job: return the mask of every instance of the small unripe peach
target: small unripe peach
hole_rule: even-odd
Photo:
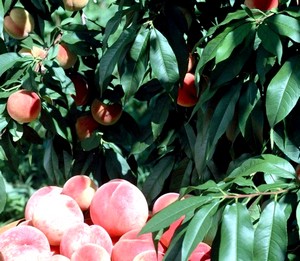
[[[8,16],[5,16],[3,23],[4,27],[4,30],[12,37],[16,39],[23,39],[27,37],[30,33],[34,31],[35,24],[33,18],[29,12],[23,8],[19,7],[14,7],[10,12]]]
[[[63,69],[68,69],[75,65],[77,58],[76,54],[70,51],[69,47],[64,43],[62,43],[58,45],[58,52],[56,58],[58,62]]]
[[[40,47],[36,46],[32,46],[32,49],[25,48],[21,48],[19,51],[20,54],[23,55],[30,55],[34,57],[35,58],[45,59],[45,58],[47,55],[47,51],[45,50]]]
[[[263,11],[265,11],[273,9],[273,8],[277,8],[279,4],[279,1],[277,0],[245,0],[244,4],[249,8],[254,8],[259,9]]]
[[[116,123],[120,118],[122,114],[123,108],[122,110],[122,105],[118,103],[110,104],[106,104],[97,99],[94,99],[91,106],[91,112],[94,119],[98,122],[103,125],[112,125]]]
[[[88,0],[63,0],[64,8],[69,11],[78,11],[82,9],[88,4]]]
[[[10,95],[7,101],[7,111],[11,118],[15,120],[20,123],[26,123],[31,122],[38,118],[39,115],[41,111],[41,102],[40,98],[37,93],[36,93],[32,91],[22,89],[15,92]]]

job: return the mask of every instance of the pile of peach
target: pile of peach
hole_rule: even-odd
[[[184,217],[174,222],[162,236],[156,252],[151,233],[138,234],[151,216],[178,199],[179,193],[168,193],[161,196],[154,202],[151,214],[145,197],[138,187],[129,182],[122,179],[112,180],[98,187],[92,179],[84,175],[78,175],[70,178],[62,187],[56,186],[46,186],[39,189],[32,194],[25,207],[24,220],[17,225],[9,228],[0,235],[0,260],[11,261],[38,260],[47,261],[68,260],[77,261],[81,260],[98,261],[149,261],[162,260],[165,252],[169,245],[175,230],[181,223]],[[210,246],[201,242],[189,258],[190,261],[210,260]]]

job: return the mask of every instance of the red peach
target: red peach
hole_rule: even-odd
[[[109,235],[105,229],[98,225],[92,225],[90,226],[84,223],[78,223],[66,231],[62,237],[60,244],[60,252],[61,254],[70,258],[74,252],[82,246],[86,244],[91,243],[101,246],[105,249],[110,257],[112,250],[113,246],[112,241]]]
[[[62,192],[62,188],[58,186],[44,186],[35,191],[30,197],[26,203],[24,212],[26,221],[27,220],[32,220],[32,216],[38,202],[42,197],[43,199],[45,195],[51,194],[55,194],[57,195],[61,193]]]
[[[25,90],[24,88],[13,93],[8,97],[7,104],[7,111],[10,117],[16,121],[20,123],[26,123],[31,122],[37,119],[41,111],[41,102],[40,98],[37,93],[33,91]]]
[[[82,9],[88,4],[88,0],[63,0],[64,8],[69,11],[78,11]]]
[[[4,17],[3,26],[4,26],[4,30],[12,37],[16,39],[23,39],[27,37],[34,30],[35,24],[34,20],[32,16],[28,11],[23,8],[19,7],[15,7],[10,11],[9,15]]]
[[[58,44],[58,52],[56,58],[58,62],[63,69],[68,69],[75,65],[77,58],[76,54],[70,51],[69,47],[64,43],[60,43],[62,44]]]
[[[211,247],[207,244],[203,242],[202,242],[200,243],[199,243],[195,250],[192,253],[188,260],[189,261],[210,261],[211,251]]]
[[[164,194],[157,198],[155,202],[154,201],[153,210],[152,208],[153,215],[166,207],[177,200],[178,200],[179,196],[179,193],[171,192]],[[172,238],[177,228],[180,226],[184,219],[184,215],[177,220],[173,222],[170,226],[162,235],[160,239],[160,241],[165,247],[169,247]]]
[[[189,72],[185,75],[183,82],[183,84],[178,88],[177,103],[179,105],[183,107],[192,107],[197,103],[198,99],[197,90],[195,84],[195,75]]]
[[[111,261],[110,256],[107,252],[103,247],[96,244],[90,243],[82,246],[74,252],[71,258],[71,261],[89,261],[93,260],[102,261]]]
[[[40,199],[37,204],[34,210],[32,217],[32,221],[34,226],[39,229],[45,234],[48,239],[50,244],[54,246],[59,245],[62,237],[65,232],[71,227],[78,223],[83,223],[84,219],[83,214],[79,206],[76,201],[72,198],[66,195],[61,194],[57,195],[53,194],[51,195],[47,195]]]
[[[259,9],[263,11],[265,11],[273,9],[273,8],[277,8],[279,4],[279,1],[277,0],[245,0],[244,4],[249,8],[254,8]]]
[[[8,261],[12,260],[17,261],[30,260],[34,261],[41,260],[49,260],[52,254],[50,251],[50,246],[48,241],[45,235],[38,229],[34,227],[30,226],[23,225],[14,227],[6,231],[0,235],[0,251],[2,255],[4,261]]]
[[[138,187],[125,180],[115,179],[100,186],[93,197],[90,207],[90,215],[94,224],[98,224],[108,231],[111,237],[118,237],[133,229],[141,229],[145,224],[148,218],[148,205],[145,197]]]
[[[91,106],[91,112],[94,119],[101,124],[107,126],[115,124],[120,118],[122,114],[123,110],[122,105],[119,103],[110,104],[106,104],[101,101],[97,99],[94,99]]]
[[[75,125],[76,133],[79,140],[81,141],[85,139],[90,137],[95,130],[99,127],[99,123],[89,114],[85,114],[87,115],[83,115],[77,118]]]
[[[163,257],[163,253],[162,252],[158,252],[158,253],[154,250],[149,250],[142,252],[135,256],[133,260],[134,261],[162,261]]]
[[[86,80],[81,74],[77,73],[71,75],[70,78],[74,85],[75,89],[76,95],[72,95],[76,105],[79,106],[85,105],[87,102],[89,94],[89,88],[88,84]]]
[[[71,260],[67,257],[63,255],[57,254],[56,254],[52,256],[50,260],[51,261],[69,261]]]

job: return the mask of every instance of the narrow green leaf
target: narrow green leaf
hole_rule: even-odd
[[[157,29],[153,28],[150,35],[150,62],[153,73],[156,78],[169,90],[173,85],[175,83],[179,80],[179,74],[177,60],[175,55],[172,49],[167,40],[161,32]]]
[[[296,218],[298,226],[299,228],[300,226],[300,203],[298,202],[296,209]],[[300,229],[298,229],[298,232],[300,238]]]
[[[4,178],[1,172],[0,173],[0,214],[3,211],[6,203],[6,192]]]
[[[22,59],[22,57],[18,54],[14,52],[8,52],[10,53],[5,53],[0,55],[0,76],[9,69],[13,67],[16,63],[21,61]]]
[[[298,43],[300,43],[300,21],[297,19],[284,14],[275,14],[277,15],[270,16],[266,21],[272,29],[273,30],[280,35],[287,37],[294,41]]]
[[[267,173],[276,175],[280,177],[291,179],[295,179],[295,171],[292,165],[286,160],[277,156],[270,154],[262,154],[262,155],[245,160],[242,164],[231,172],[228,176],[229,179],[236,178],[240,176],[248,176],[257,172]]]
[[[225,261],[229,260],[233,261],[242,260],[253,260],[253,249],[254,229],[251,220],[249,212],[243,204],[239,203],[235,203],[227,206],[224,211],[223,216],[221,227],[221,234],[219,254],[219,259],[220,261],[224,260]]]
[[[182,253],[181,260],[188,260],[188,258],[199,243],[203,241],[209,230],[212,224],[213,218],[218,209],[221,200],[214,200],[209,203],[203,206],[197,211],[189,223],[186,231],[182,245]]]
[[[278,202],[272,201],[265,207],[262,213],[256,228],[255,230],[254,243],[254,261],[284,260],[285,260],[287,247],[287,222],[285,214],[283,209]]]
[[[208,203],[211,199],[211,197],[205,196],[191,196],[182,200],[176,201],[154,215],[141,230],[141,234],[146,233],[158,231],[165,228],[169,227],[171,223],[183,216],[189,214],[187,213],[193,212],[199,207],[204,204]]]
[[[299,98],[300,94],[300,89],[298,83],[299,78],[300,80],[300,66],[299,62],[300,56],[295,56],[285,62],[281,68],[271,81],[267,88],[266,97],[266,111],[268,120],[271,127],[285,118],[289,114],[296,104]]]

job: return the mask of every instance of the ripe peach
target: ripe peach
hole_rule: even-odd
[[[197,103],[198,99],[197,90],[195,84],[195,75],[189,72],[185,75],[183,82],[183,83],[178,89],[177,104],[183,107],[192,107]]]
[[[8,97],[7,104],[7,111],[10,117],[20,123],[26,123],[31,122],[37,119],[41,111],[41,102],[40,98],[37,93],[28,90],[22,89],[13,93]]]
[[[112,261],[120,261],[118,260],[127,261],[132,261],[138,255],[146,251],[153,250],[155,251],[154,243],[153,242],[151,233],[143,234],[139,235],[140,229],[134,229],[130,231],[129,231],[120,237],[121,238],[117,241],[113,247],[112,254]],[[159,246],[159,252],[162,252],[163,247]]]
[[[82,246],[74,252],[71,258],[71,261],[83,261],[92,260],[107,261],[111,261],[110,256],[107,252],[103,247],[96,244],[90,243]]]
[[[96,184],[89,176],[83,175],[75,175],[67,180],[63,186],[62,193],[71,197],[77,202],[82,211],[84,211],[88,209],[92,200],[93,197],[97,189],[98,188]]]
[[[34,31],[35,24],[34,20],[32,16],[28,11],[23,8],[19,7],[15,7],[10,11],[9,15],[4,17],[3,26],[4,26],[4,30],[12,37],[16,39],[23,39],[27,37],[30,33]]]
[[[112,125],[116,123],[120,118],[122,114],[123,109],[121,104],[117,103],[111,104],[106,104],[101,101],[97,99],[94,99],[91,106],[91,112],[94,119],[98,122],[103,125]]]
[[[162,261],[163,257],[163,253],[159,251],[158,250],[158,254],[155,250],[149,250],[142,252],[135,256],[133,260],[134,261]]]
[[[59,195],[62,191],[62,188],[58,186],[44,186],[35,191],[30,197],[26,203],[24,212],[25,218],[26,221],[32,220],[32,216],[38,202],[38,201],[46,195],[53,194]]]
[[[78,223],[67,230],[62,237],[60,244],[60,252],[61,254],[70,258],[73,254],[76,251],[82,246],[86,244],[91,243],[101,246],[105,249],[110,257],[112,250],[113,246],[112,241],[109,235],[105,229],[98,225],[92,225],[90,226],[85,223]]]
[[[67,257],[59,254],[54,254],[56,255],[53,255],[49,261],[69,261],[71,260]]]
[[[202,242],[200,243],[199,243],[195,250],[192,253],[188,260],[189,261],[210,261],[211,251],[211,247],[207,244]]]
[[[88,4],[88,0],[63,0],[64,8],[69,11],[78,11],[82,9]]]
[[[76,95],[72,95],[76,105],[79,106],[85,105],[87,103],[89,94],[89,87],[87,82],[83,76],[79,74],[72,74],[70,77],[70,78],[74,85],[75,89]]]
[[[45,59],[47,55],[47,51],[40,47],[36,46],[32,46],[32,49],[29,49],[24,47],[19,50],[19,53],[22,55],[30,55],[34,57],[34,58]]]
[[[109,233],[111,237],[118,237],[133,229],[141,229],[145,224],[148,218],[148,205],[145,197],[141,191],[133,184],[125,180],[119,179],[114,179],[100,186],[93,197],[90,207],[90,215],[93,223],[102,226]]]
[[[171,192],[159,196],[154,203],[152,211],[153,213],[154,214],[158,212],[172,203],[179,199],[179,193]],[[169,247],[172,238],[176,230],[181,224],[184,218],[184,216],[182,216],[182,217],[172,223],[168,229],[163,233],[160,239],[160,241],[165,247]]]
[[[78,223],[83,223],[84,219],[83,214],[79,206],[76,201],[72,198],[66,195],[60,194],[58,195],[53,194],[49,195],[46,195],[38,201],[33,213],[32,218],[33,225],[44,233],[48,239],[49,243],[54,246],[59,245],[62,237],[65,232],[71,227]]]
[[[68,69],[75,65],[75,64],[77,60],[77,55],[70,51],[69,47],[64,43],[60,43],[59,45],[58,43],[58,52],[56,58],[58,62],[63,69]]]
[[[263,11],[272,10],[270,9],[277,8],[279,4],[279,1],[277,0],[263,0],[265,1],[259,0],[245,0],[244,4],[249,8],[254,8],[259,9]]]
[[[87,114],[79,117],[78,118],[76,121],[75,126],[77,136],[80,141],[84,140],[86,138],[90,137],[95,130],[99,127],[99,123],[92,117],[92,115]]]
[[[38,229],[34,227],[25,225],[23,226],[17,226],[10,229],[6,231],[0,235],[0,251],[4,260],[6,261],[12,260],[16,261],[29,260],[49,260],[52,254],[50,251],[50,246],[48,241],[45,235]]]

